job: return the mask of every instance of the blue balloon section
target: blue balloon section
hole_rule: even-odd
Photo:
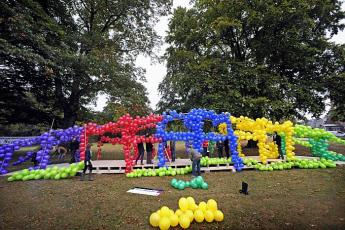
[[[48,163],[50,158],[49,154],[53,147],[54,146],[71,141],[74,137],[79,139],[80,134],[83,132],[84,128],[78,126],[74,126],[64,130],[52,130],[48,132],[44,133],[38,137],[14,141],[12,144],[6,144],[0,147],[0,159],[2,159],[0,163],[0,174],[5,174],[8,172],[6,169],[9,165],[15,151],[20,149],[20,148],[29,146],[40,145],[40,149],[37,153],[36,159],[39,163],[38,166],[29,168],[30,170],[37,169],[45,169]],[[28,160],[35,154],[31,151],[27,152],[25,157],[21,157],[12,165],[18,165]]]
[[[229,113],[225,113],[217,114],[211,110],[199,109],[192,109],[189,113],[185,114],[174,111],[163,112],[163,120],[157,124],[156,137],[162,138],[162,142],[158,145],[158,160],[159,158],[158,166],[161,167],[165,166],[166,160],[164,152],[164,143],[170,140],[177,141],[191,142],[192,147],[196,150],[201,153],[203,149],[202,144],[205,140],[216,141],[223,141],[227,139],[229,140],[229,146],[231,153],[232,157],[232,161],[236,170],[239,171],[243,168],[244,165],[242,160],[239,156],[237,150],[237,137],[235,136],[231,126],[230,115]],[[223,135],[212,132],[208,133],[203,132],[204,122],[206,120],[211,120],[213,127],[217,127],[220,123],[227,123],[227,135]],[[169,122],[170,122],[175,120],[179,120],[183,121],[184,125],[188,130],[188,132],[167,132],[166,128]]]

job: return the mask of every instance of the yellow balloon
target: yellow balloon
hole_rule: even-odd
[[[179,209],[178,208],[175,212],[176,215],[179,216],[183,214],[183,213],[184,212]]]
[[[170,219],[168,217],[164,217],[160,219],[159,224],[159,228],[162,230],[168,230],[170,227]]]
[[[191,223],[194,219],[194,215],[193,211],[189,210],[187,210],[186,212],[185,210],[185,216],[186,214],[189,218]]]
[[[188,202],[186,198],[183,197],[179,199],[179,208],[183,211],[189,210],[188,209]]]
[[[208,222],[213,222],[214,218],[214,215],[212,211],[211,210],[207,210],[205,214],[205,220]]]
[[[198,209],[194,212],[194,218],[196,221],[196,222],[200,223],[204,221],[204,212],[202,210]]]
[[[190,197],[187,197],[188,206],[189,207],[187,208],[192,210],[193,209],[195,205],[195,201],[194,198]]]
[[[208,199],[207,205],[207,209],[212,211],[216,211],[217,209],[217,202],[215,200],[211,199],[209,201]]]
[[[173,215],[174,215],[174,211],[171,209],[169,209],[169,214],[168,215],[169,217]]]
[[[224,214],[219,210],[218,210],[214,212],[214,219],[218,222],[219,222],[223,221],[224,217]]]
[[[162,217],[166,216],[164,217],[169,217],[170,215],[170,209],[168,207],[164,206],[160,209],[160,216]]]
[[[179,218],[179,223],[181,227],[181,228],[186,229],[190,226],[190,220],[188,216],[183,214],[183,216],[182,214]]]
[[[152,213],[150,216],[150,220],[149,218],[150,223],[153,227],[157,227],[159,226],[160,216],[157,212]]]
[[[178,225],[179,221],[179,217],[175,214],[174,214],[169,217],[170,221],[170,225],[173,227],[176,227]]]
[[[204,212],[206,212],[207,208],[207,204],[206,203],[202,201],[202,202],[199,203],[199,209],[200,209]]]

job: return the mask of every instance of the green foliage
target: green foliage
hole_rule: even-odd
[[[340,10],[341,1],[307,1],[303,0],[291,1],[222,1],[200,0],[194,2],[194,6],[190,9],[180,8],[176,9],[170,22],[167,41],[170,45],[165,56],[167,60],[168,73],[159,87],[162,97],[159,103],[159,110],[172,109],[178,109],[185,112],[194,107],[206,107],[220,112],[229,110],[234,116],[243,115],[255,118],[264,116],[276,120],[283,118],[299,118],[308,112],[316,116],[320,115],[324,110],[324,100],[328,90],[326,81],[335,71],[330,68],[330,57],[338,61],[332,50],[339,48],[328,41],[326,34],[327,30],[332,36],[345,26],[339,22],[344,18],[344,12]]]
[[[1,110],[1,116],[6,115],[5,122],[10,117],[14,117],[18,110],[18,99],[22,100],[22,104],[31,107],[35,104],[26,99],[30,93],[40,106],[35,110],[49,114],[47,121],[52,116],[63,118],[61,126],[68,127],[75,123],[79,115],[84,113],[84,105],[94,101],[99,92],[109,94],[109,100],[115,103],[126,104],[129,99],[133,103],[141,103],[145,106],[148,101],[145,88],[138,80],[144,80],[142,69],[136,67],[134,63],[136,57],[140,52],[151,56],[153,47],[159,44],[159,38],[153,28],[158,16],[167,15],[171,6],[171,0],[143,1],[139,0],[105,1],[84,0],[76,1],[45,1],[26,0],[1,2],[1,32],[0,41],[1,67],[1,74],[5,77],[0,80],[7,96],[2,96],[0,103],[15,107],[11,110],[6,108]],[[32,116],[32,110],[25,113]],[[26,122],[27,116],[22,119]]]

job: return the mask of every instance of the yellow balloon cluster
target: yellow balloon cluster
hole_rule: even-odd
[[[238,151],[240,156],[244,156],[241,149],[240,140],[251,140],[258,141],[259,153],[260,160],[266,165],[268,158],[278,158],[278,147],[273,142],[268,140],[267,134],[277,132],[281,135],[285,137],[286,147],[286,153],[287,159],[294,159],[294,143],[292,138],[293,134],[293,124],[291,121],[287,121],[281,124],[277,122],[274,123],[265,118],[258,118],[254,120],[247,117],[241,116],[238,118],[231,116],[230,118],[232,123],[236,127],[234,132],[238,139]]]
[[[166,230],[171,227],[175,227],[179,224],[182,229],[187,229],[193,221],[200,223],[204,221],[211,222],[215,221],[220,222],[224,220],[224,215],[218,208],[216,200],[211,199],[206,202],[200,202],[199,205],[196,204],[194,198],[190,197],[181,197],[178,202],[179,208],[175,212],[171,209],[166,206],[161,207],[159,210],[151,214],[149,219],[150,223],[153,227],[158,227],[162,230]]]

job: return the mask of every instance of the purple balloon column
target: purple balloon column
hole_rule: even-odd
[[[15,151],[20,149],[20,148],[29,146],[40,145],[40,149],[37,153],[36,159],[39,163],[39,165],[35,167],[30,167],[29,170],[36,169],[45,169],[49,162],[50,157],[49,154],[53,147],[61,143],[65,143],[70,141],[74,138],[78,138],[83,131],[82,127],[74,126],[64,130],[51,130],[48,132],[42,134],[41,136],[37,137],[14,141],[12,144],[6,144],[0,147],[0,174],[5,174],[8,172],[6,169],[9,165]],[[34,153],[30,151],[27,152],[25,157],[19,157],[19,160],[13,163],[13,165],[17,165],[22,163],[26,161],[32,157]]]

